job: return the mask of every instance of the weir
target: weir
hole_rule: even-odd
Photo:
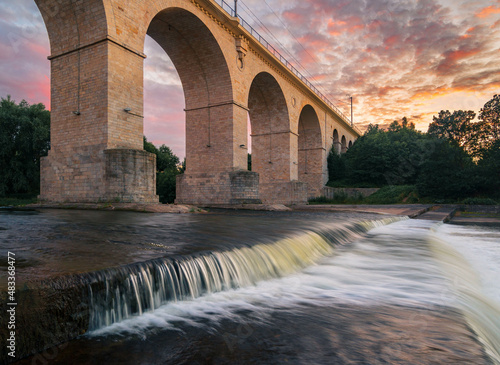
[[[219,252],[209,252],[196,255],[173,258],[165,258],[84,275],[84,280],[88,282],[90,302],[89,330],[95,330],[148,311],[152,311],[170,301],[177,301],[196,298],[204,294],[253,285],[260,281],[281,277],[295,272],[314,263],[333,252],[336,246],[351,242],[369,229],[377,225],[391,223],[400,218],[393,218],[384,220],[353,224],[347,226],[306,232],[271,243],[260,244]]]
[[[456,292],[458,304],[462,310],[469,324],[479,336],[487,352],[496,363],[500,365],[500,305],[485,294],[483,288],[483,281],[464,256],[451,245],[441,238],[437,233],[441,223],[432,228],[429,240],[430,246],[435,256],[439,261],[452,283],[454,291]]]

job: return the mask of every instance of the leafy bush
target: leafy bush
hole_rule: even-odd
[[[363,202],[364,197],[360,194],[354,196],[350,196],[344,192],[340,192],[335,194],[333,199],[331,198],[327,198],[323,196],[318,197],[309,199],[309,204],[359,204]]]
[[[144,137],[144,149],[150,153],[154,153],[157,157],[157,165],[156,188],[159,199],[161,203],[174,203],[176,196],[176,178],[181,172],[185,170],[185,159],[181,167],[179,158],[173,153],[169,147],[164,144],[158,148]]]
[[[30,105],[24,100],[17,105],[8,95],[7,99],[2,98],[0,102],[0,170],[1,174],[0,185],[0,196],[9,196],[22,193],[35,195],[39,194],[40,178],[40,157],[47,155],[50,144],[50,112],[46,110],[43,104]]]
[[[17,195],[12,195],[8,197],[0,197],[0,207],[17,206],[21,206],[29,204],[36,203],[37,201],[37,197],[36,195],[26,194],[15,194]]]
[[[392,185],[390,186],[386,186],[382,188],[373,194],[365,198],[364,202],[368,204],[390,204],[413,203],[418,203],[418,198],[415,186],[411,185],[407,185],[397,186]]]
[[[413,125],[404,118],[402,123],[393,122],[387,131],[381,129],[376,126],[371,125],[368,129],[345,154],[337,155],[333,148],[328,157],[329,187],[338,182],[342,182],[342,186],[370,187],[377,186],[414,184],[419,174],[421,166],[429,154],[429,138],[424,134],[415,130]]]
[[[157,193],[159,197],[160,202],[165,204],[169,204],[174,203],[176,196],[176,178],[179,173],[177,170],[171,170],[167,171],[157,172]]]
[[[462,204],[471,205],[497,205],[498,203],[492,199],[488,198],[467,198],[462,201]]]
[[[332,148],[327,158],[327,164],[329,181],[337,181],[345,178],[345,162],[341,154],[338,154],[333,147]]]
[[[462,148],[443,140],[435,140],[432,152],[429,157],[422,166],[421,170],[417,183],[417,188],[419,196],[424,197],[437,197],[441,199],[462,199],[474,193],[475,189],[472,179],[474,175],[474,165],[471,159]]]

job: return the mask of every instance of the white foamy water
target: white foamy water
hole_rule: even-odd
[[[470,325],[477,334],[491,358],[496,364],[500,364],[500,282],[499,278],[500,268],[500,230],[494,228],[471,226],[436,225],[432,230],[429,240],[432,249],[448,277],[456,299],[457,307],[461,309]]]
[[[92,332],[90,336],[125,334],[129,333],[145,335],[153,328],[181,329],[182,325],[201,326],[213,324],[223,319],[237,320],[241,313],[252,313],[251,318],[264,322],[275,309],[296,310],[313,305],[348,304],[371,306],[381,304],[396,304],[431,309],[440,306],[454,307],[461,310],[494,361],[499,362],[498,349],[500,345],[500,308],[499,304],[500,292],[499,270],[500,254],[500,230],[437,224],[431,221],[415,220],[404,220],[370,230],[366,236],[346,245],[336,247],[331,254],[295,273],[279,278],[258,281],[253,285],[211,293],[187,300],[170,302],[140,316],[136,316]]]
[[[500,303],[500,228],[472,226],[463,226],[443,224],[436,229],[435,234],[440,238],[446,242],[461,254],[477,275],[480,282],[481,290],[484,294],[497,303]]]
[[[438,305],[448,305],[453,302],[446,280],[441,273],[432,256],[426,241],[432,222],[412,220],[405,220],[370,230],[366,238],[336,248],[333,254],[305,268],[300,272],[275,279],[258,281],[255,285],[205,295],[195,299],[167,303],[154,311],[116,323],[93,332],[94,335],[128,332],[139,333],[150,327],[172,327],[175,322],[185,321],[191,324],[204,320],[216,321],[221,318],[231,318],[237,316],[237,312],[243,310],[258,313],[258,318],[265,318],[268,309],[283,308],[293,309],[308,304],[349,303],[361,305],[390,304],[424,307]]]

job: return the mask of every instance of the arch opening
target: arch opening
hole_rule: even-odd
[[[179,157],[181,161],[184,159],[186,150],[185,119],[184,107],[185,103],[184,94],[182,90],[182,85],[179,76],[175,67],[168,55],[150,36],[146,36],[145,45],[145,53],[147,57],[144,62],[144,134],[148,141],[158,146],[165,144]]]
[[[347,150],[347,146],[346,137],[343,135],[341,139],[341,153],[345,153]]]
[[[159,12],[152,20],[148,28],[147,33],[165,52],[170,59],[178,75],[184,96],[185,108],[185,141],[186,172],[222,171],[232,167],[232,153],[227,151],[228,147],[227,143],[230,133],[225,125],[232,117],[232,110],[227,107],[216,107],[232,100],[232,88],[230,75],[224,55],[216,39],[207,26],[195,15],[187,10],[173,7]]]
[[[323,186],[324,175],[323,164],[324,150],[323,146],[321,130],[318,117],[316,112],[312,106],[306,105],[302,110],[299,118],[298,129],[299,136],[298,139],[298,172],[299,180],[308,183],[308,193],[309,197],[320,195],[320,191]]]
[[[333,136],[333,145],[334,151],[338,154],[340,154],[341,148],[341,146],[339,136],[337,129],[334,129]]]
[[[288,110],[285,98],[280,86],[274,77],[268,73],[262,72],[255,77],[250,87],[248,100],[249,115],[251,130],[252,171],[258,172],[261,184],[269,183],[273,181],[290,181],[290,131]]]

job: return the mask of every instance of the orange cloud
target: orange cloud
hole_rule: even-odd
[[[500,7],[497,7],[492,5],[485,8],[484,8],[475,15],[480,18],[484,18],[494,14],[496,14],[500,13]]]
[[[471,28],[467,29],[466,33],[464,35],[460,36],[460,39],[467,39],[471,37],[471,36],[470,32],[471,34],[475,29],[475,27],[469,27]]]
[[[446,56],[447,60],[454,62],[458,61],[465,58],[468,58],[479,53],[479,49],[473,49],[471,50],[460,50],[450,51]]]

